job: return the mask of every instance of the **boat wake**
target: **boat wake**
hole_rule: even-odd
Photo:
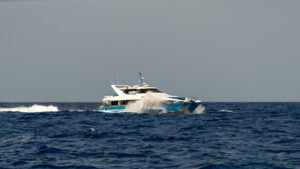
[[[58,107],[52,105],[48,106],[40,105],[34,104],[36,105],[33,105],[29,107],[25,107],[21,106],[23,107],[6,108],[0,108],[0,112],[17,112],[32,113],[49,112],[57,112],[59,111]]]

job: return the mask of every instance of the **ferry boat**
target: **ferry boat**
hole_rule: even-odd
[[[150,86],[144,83],[144,78],[140,72],[139,74],[139,85],[130,86],[128,85],[117,85],[113,84],[111,86],[115,93],[114,95],[107,95],[103,97],[102,103],[98,110],[98,111],[110,113],[132,112],[139,113],[143,113],[147,112],[154,113],[163,113],[182,112],[193,113],[201,103],[201,101],[197,99],[193,98],[185,97],[181,97],[170,95],[161,91],[157,87]]]

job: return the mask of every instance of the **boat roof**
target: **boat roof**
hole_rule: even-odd
[[[150,86],[143,82],[144,78],[143,78],[141,73],[139,73],[139,79],[140,83],[139,85],[135,85],[131,86],[122,84],[112,84],[111,86],[114,91],[118,97],[119,96],[133,95],[140,94],[144,94],[148,92],[161,93],[158,88],[151,86]]]
[[[113,86],[119,89],[159,89],[156,87],[150,86],[146,84],[142,85],[144,86],[134,85],[135,86],[124,85],[111,85],[113,88]]]
[[[131,100],[138,100],[142,98],[140,95],[122,95],[120,96],[105,96],[103,100],[104,101],[116,101]]]

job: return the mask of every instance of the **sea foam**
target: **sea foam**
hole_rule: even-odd
[[[147,112],[149,110],[157,110],[163,113],[167,111],[165,109],[163,105],[164,98],[168,95],[163,94],[159,94],[148,92],[143,99],[137,101],[130,104],[126,107],[126,112],[137,113]]]
[[[164,102],[166,97],[168,97],[168,95],[162,93],[160,94],[148,92],[143,99],[137,101],[132,103],[127,106],[125,111],[131,113],[146,113],[150,111],[148,110],[154,110],[154,113],[156,110],[161,113],[166,113],[166,109],[163,105],[163,101]],[[205,109],[205,107],[201,105],[200,105],[191,113],[195,114],[200,114],[204,113]],[[189,113],[191,112],[182,112],[185,113]]]
[[[48,106],[40,105],[34,104],[36,105],[33,105],[29,107],[22,107],[6,108],[0,108],[0,112],[18,112],[31,113],[48,112],[57,112],[59,111],[58,107],[52,105]]]
[[[222,109],[217,112],[234,112],[232,110]]]

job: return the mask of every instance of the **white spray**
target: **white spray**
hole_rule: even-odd
[[[56,106],[50,105],[51,106],[35,105],[37,104],[33,105],[29,107],[23,107],[7,108],[0,108],[0,112],[19,112],[30,113],[47,112],[58,112],[59,110]]]
[[[143,113],[151,111],[151,110],[155,112],[166,113],[166,110],[163,104],[163,101],[164,103],[166,97],[168,97],[168,95],[167,94],[159,93],[154,93],[148,92],[143,99],[139,100],[128,105],[125,110],[126,112],[135,113]],[[200,105],[191,113],[195,114],[203,114],[205,110],[205,107],[201,105]],[[191,112],[182,112],[185,113],[189,113]]]
[[[202,105],[200,105],[191,113],[196,114],[203,114],[205,111],[205,107]]]
[[[127,112],[136,113],[142,113],[150,111],[148,110],[158,111],[162,113],[165,113],[166,111],[163,105],[164,98],[168,95],[164,94],[160,94],[148,92],[144,97],[143,99],[137,101],[132,103],[127,106],[125,111]]]

